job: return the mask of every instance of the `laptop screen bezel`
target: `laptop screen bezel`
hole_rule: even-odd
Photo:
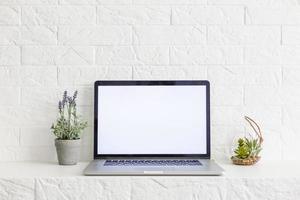
[[[110,81],[103,80],[99,81],[96,81],[94,85],[94,159],[117,158],[132,158],[137,157],[135,158],[159,157],[163,157],[192,158],[201,158],[210,159],[211,154],[210,143],[210,89],[210,85],[209,81],[205,80],[200,80],[182,81],[184,80],[176,81],[175,80],[169,81]],[[190,85],[202,85],[206,87],[206,154],[99,154],[98,151],[98,92],[98,87],[105,86],[139,86],[139,85],[143,86],[152,85],[150,86],[183,85],[181,86]]]

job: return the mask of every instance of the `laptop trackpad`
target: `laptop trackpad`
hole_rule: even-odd
[[[164,174],[164,171],[160,171],[155,170],[151,171],[144,171],[144,174]]]

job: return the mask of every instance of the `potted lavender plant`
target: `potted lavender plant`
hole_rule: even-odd
[[[56,137],[55,142],[57,153],[58,161],[60,165],[74,165],[78,163],[79,158],[81,142],[80,136],[82,132],[87,126],[87,122],[81,120],[80,116],[77,115],[77,109],[76,105],[77,91],[74,92],[73,96],[68,96],[67,91],[64,91],[63,98],[58,104],[59,115],[58,118],[51,128],[53,132]]]

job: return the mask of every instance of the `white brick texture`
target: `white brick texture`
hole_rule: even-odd
[[[189,24],[193,25],[196,24],[209,24],[207,25],[214,24],[229,24],[231,25],[236,24],[240,24],[240,25],[244,24],[244,8],[241,6],[185,6],[178,6],[173,8],[172,17],[172,22],[175,24],[184,24],[182,25]]]
[[[71,175],[66,176],[56,175],[55,176],[45,175],[47,170],[46,167],[36,164],[23,163],[27,168],[31,169],[30,173],[24,171],[21,178],[2,178],[0,181],[0,195],[1,199],[15,199],[30,200],[35,199],[39,200],[56,199],[85,199],[94,200],[99,199],[108,200],[113,199],[150,200],[154,199],[158,200],[173,199],[192,199],[199,196],[203,199],[213,199],[215,200],[228,199],[296,199],[300,196],[299,178],[274,177],[250,178],[241,178],[241,176],[216,178],[217,177],[203,177],[199,178],[187,177],[141,177],[121,177],[117,179],[114,177],[99,177],[89,178]],[[12,171],[18,171],[14,164],[7,164],[6,167],[12,168]],[[42,168],[44,171],[33,172],[37,167]],[[38,172],[43,175],[27,178],[33,174],[37,174]],[[51,166],[51,172],[57,170],[56,166]],[[234,168],[227,171],[233,171],[245,171]],[[28,173],[23,177],[26,172]],[[221,127],[221,130],[225,128]],[[74,170],[68,170],[73,172]]]
[[[21,20],[23,25],[80,25],[95,24],[96,20],[96,8],[92,6],[22,6],[22,15]]]
[[[98,26],[88,27],[84,26],[72,27],[68,26],[68,27],[64,26],[59,28],[58,35],[58,39],[60,44],[65,45],[128,45],[132,43],[131,27],[127,26]]]
[[[20,9],[19,7],[11,6],[0,6],[0,25],[16,25],[20,24],[20,13],[21,15]]]
[[[232,139],[247,133],[243,116],[248,115],[256,119],[262,126],[265,136],[265,141],[263,159],[269,160],[276,159],[286,160],[299,159],[299,150],[293,147],[300,142],[299,127],[300,103],[300,5],[299,0],[0,0],[0,137],[0,161],[37,160],[56,160],[52,136],[49,129],[57,114],[56,106],[63,90],[79,91],[78,105],[83,117],[88,120],[89,126],[83,136],[82,160],[92,159],[93,91],[93,81],[98,80],[188,80],[207,79],[211,81],[212,127],[212,146],[213,158],[228,159],[232,148]]]
[[[170,6],[114,6],[99,6],[97,11],[97,22],[100,24],[108,24],[110,25],[115,24],[119,25],[124,24],[131,24],[135,25],[140,24],[156,25],[163,24],[167,25],[170,24],[170,20],[171,10]]]

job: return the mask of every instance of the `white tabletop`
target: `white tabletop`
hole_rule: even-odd
[[[50,177],[76,177],[80,176],[84,177],[82,173],[84,169],[88,164],[88,162],[82,162],[72,166],[61,166],[56,163],[44,162],[2,162],[0,165],[0,178],[27,178]],[[300,178],[300,161],[262,161],[253,166],[240,166],[234,165],[230,163],[219,163],[225,170],[225,174],[220,177],[231,178],[290,178]]]

